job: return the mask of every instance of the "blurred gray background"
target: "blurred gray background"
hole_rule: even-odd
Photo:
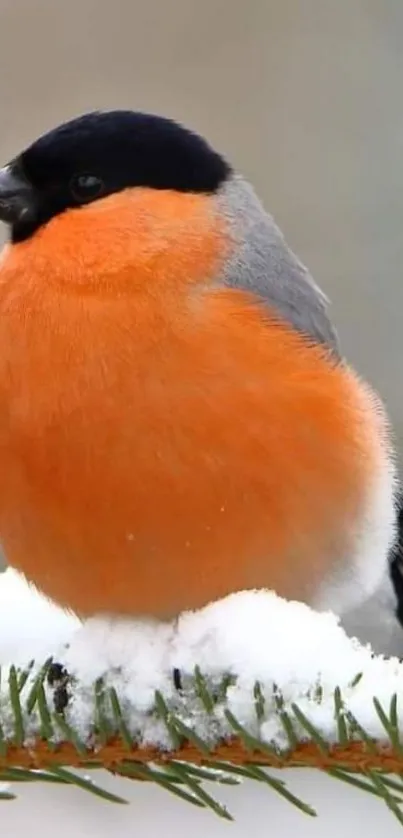
[[[250,177],[292,244],[333,300],[333,312],[347,355],[375,384],[389,404],[397,434],[403,439],[402,361],[403,248],[403,0],[193,0],[0,0],[0,163],[45,129],[86,109],[118,107],[143,108],[172,115],[205,134]]]
[[[251,179],[293,246],[331,298],[344,350],[357,368],[373,382],[389,405],[398,439],[403,439],[402,324],[403,292],[403,0],[182,0],[0,0],[0,162],[4,162],[24,145],[57,122],[94,107],[132,107],[160,112],[178,118],[203,133]]]

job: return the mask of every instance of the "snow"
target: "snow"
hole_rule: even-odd
[[[0,664],[10,662],[17,664],[27,664],[33,657],[44,661],[52,651],[63,643],[68,641],[80,624],[77,618],[64,612],[48,600],[43,597],[25,581],[24,577],[9,567],[4,573],[0,573]]]
[[[334,708],[334,689],[340,686],[345,708],[376,739],[385,739],[385,731],[372,700],[375,695],[387,712],[394,693],[403,695],[403,666],[395,656],[389,659],[374,655],[370,646],[348,636],[337,618],[330,613],[317,613],[301,603],[284,601],[270,591],[246,591],[232,595],[197,612],[187,612],[171,623],[110,618],[92,618],[82,625],[74,616],[65,613],[39,595],[14,571],[10,569],[0,578],[0,662],[6,672],[8,663],[27,664],[35,656],[37,665],[24,688],[27,693],[38,668],[50,653],[63,664],[76,683],[66,711],[66,718],[84,741],[89,741],[95,706],[93,683],[103,677],[105,685],[115,687],[130,732],[135,742],[169,749],[173,742],[164,720],[155,710],[156,690],[162,694],[168,707],[199,735],[214,742],[233,733],[226,714],[227,709],[252,733],[282,750],[288,744],[281,720],[275,711],[277,690],[281,692],[285,710],[293,717],[292,703],[297,705],[328,741],[336,741],[338,737]],[[224,677],[230,678],[229,686],[210,714],[205,713],[193,681],[195,667],[199,667],[210,691],[217,688]],[[0,695],[5,735],[12,728],[12,714],[8,702],[8,679],[3,677]],[[258,719],[254,698],[254,687],[258,680],[264,702]],[[26,731],[34,735],[38,721],[34,714],[26,718]],[[173,668],[180,670],[184,694],[178,692],[173,679]],[[292,718],[299,740],[308,738],[302,726]],[[112,709],[106,704],[106,711],[113,723]],[[53,698],[53,688],[45,686],[49,697]],[[398,705],[399,718],[403,709]]]
[[[180,668],[184,684],[197,663],[213,684],[224,672],[237,675],[237,682],[228,688],[226,705],[256,732],[256,716],[251,713],[250,690],[258,677],[268,700],[260,733],[282,745],[282,735],[270,705],[272,680],[282,687],[287,705],[294,699],[330,738],[335,735],[332,698],[334,686],[340,684],[348,706],[376,735],[382,732],[373,711],[372,697],[375,693],[387,707],[391,694],[403,685],[401,667],[397,660],[372,659],[370,647],[350,639],[332,614],[316,614],[298,603],[287,603],[267,592],[249,592],[232,596],[197,613],[184,615],[172,624],[93,619],[83,626],[73,615],[66,614],[35,592],[13,569],[0,575],[0,663],[4,672],[10,662],[23,666],[35,656],[39,664],[52,653],[79,676],[81,687],[71,713],[84,734],[92,711],[87,691],[92,680],[104,674],[135,710],[137,721],[143,718],[158,688],[169,701],[178,701],[172,678],[172,666]],[[235,838],[250,834],[251,822],[256,838],[267,834],[267,823],[278,838],[299,832],[300,838],[309,838],[325,834],[332,838],[342,831],[346,838],[354,838],[364,822],[374,834],[386,829],[390,837],[401,835],[401,828],[381,801],[314,771],[289,769],[282,772],[270,771],[271,775],[286,780],[288,788],[316,808],[319,818],[308,818],[261,784],[246,781],[237,787],[208,788],[230,810],[236,821],[230,826],[206,810],[198,810],[176,799],[152,784],[133,782],[97,770],[92,775],[96,783],[129,801],[130,806],[120,806],[105,802],[77,788],[40,783],[3,785],[0,791],[11,790],[18,798],[1,806],[2,827],[6,834],[22,835],[34,828],[45,838],[52,838],[56,826],[59,838],[77,834],[85,838],[108,838],[137,830],[145,838],[164,832],[183,838],[191,831],[194,838],[201,838],[207,830],[213,838],[229,833]],[[350,620],[364,640],[371,634],[385,652],[400,651],[400,630],[390,618],[392,603],[385,591]],[[323,694],[321,706],[304,695],[320,676]],[[153,720],[144,734],[168,744],[162,725]],[[190,704],[191,723],[200,730],[200,723]],[[364,674],[355,688],[350,682],[359,671]],[[224,730],[222,711],[216,722]]]

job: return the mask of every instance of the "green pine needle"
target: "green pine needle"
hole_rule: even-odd
[[[258,723],[264,720],[265,714],[265,699],[260,682],[256,680],[254,687],[254,692],[253,690],[255,705],[255,710]]]
[[[99,678],[95,683],[94,688],[95,710],[95,728],[101,744],[104,745],[112,738],[113,730],[108,720],[105,707],[106,695],[105,685],[102,678]]]
[[[382,776],[375,770],[368,769],[365,773],[372,780],[374,785],[378,788],[381,797],[383,797],[385,803],[395,816],[401,825],[403,826],[403,815],[395,798],[389,791]]]
[[[0,725],[0,757],[5,757],[7,752],[7,743],[4,734],[3,728],[1,724]]]
[[[291,707],[297,720],[310,736],[313,742],[315,743],[322,754],[327,755],[329,751],[329,746],[328,744],[310,721],[295,703],[292,703]]]
[[[154,782],[172,794],[198,807],[204,807],[204,804],[192,794],[189,794],[175,784],[169,776],[160,771],[155,770],[141,763],[125,762],[120,764],[115,770],[119,775],[136,779],[146,780]]]
[[[377,772],[382,775],[382,782],[390,788],[394,790],[398,791],[403,794],[403,784],[401,780],[397,780],[389,776],[388,776],[381,772]],[[401,803],[403,803],[403,799],[399,799]]]
[[[364,728],[360,725],[358,721],[353,714],[349,711],[347,715],[348,720],[353,731],[360,737],[369,753],[376,755],[377,753],[377,747],[375,742],[373,738],[369,737]]]
[[[230,710],[225,709],[224,713],[227,720],[236,734],[241,740],[246,750],[250,752],[259,751],[263,753],[267,753],[271,758],[278,758],[278,754],[275,749],[266,743],[253,737],[240,723],[235,717]]]
[[[205,679],[200,670],[200,669],[197,665],[194,671],[194,675],[196,692],[203,705],[206,711],[210,716],[214,711],[215,703],[208,689],[207,688]]]
[[[132,738],[123,717],[122,711],[120,705],[116,691],[114,687],[109,687],[109,693],[112,710],[118,731],[127,750],[131,751],[133,747],[133,743]]]
[[[177,764],[185,768],[188,773],[193,775],[201,780],[217,782],[217,783],[227,785],[239,785],[240,781],[234,777],[229,776],[228,771],[224,772],[219,769],[215,769],[210,765],[202,767],[198,766],[178,760],[172,760],[170,764],[165,764],[165,769],[169,771],[169,765],[171,764],[176,765]]]
[[[298,745],[298,738],[293,726],[292,722],[288,714],[284,709],[284,701],[276,685],[274,685],[273,693],[278,715],[289,743],[289,747],[291,751],[295,750]]]
[[[80,740],[74,729],[72,728],[61,714],[54,712],[51,717],[55,726],[59,728],[65,739],[67,741],[74,746],[76,750],[81,756],[86,757],[87,753],[86,746]]]
[[[19,693],[21,693],[26,683],[34,665],[35,661],[32,659],[29,663],[26,668],[19,673],[18,682],[18,689]]]
[[[38,770],[8,767],[0,770],[0,782],[35,782],[39,781],[62,784],[70,784],[67,780],[52,775],[46,771]]]
[[[216,693],[215,701],[218,703],[225,701],[227,697],[228,689],[236,683],[236,679],[232,674],[227,674],[223,676],[223,677]]]
[[[403,756],[403,749],[400,740],[397,719],[397,696],[395,695],[391,698],[390,717],[389,718],[376,696],[373,700],[374,706],[381,722],[385,730],[389,737],[391,743],[396,754],[401,757]]]
[[[347,726],[344,713],[345,713],[341,695],[340,687],[336,687],[334,694],[335,717],[337,724],[338,734],[338,738],[340,745],[347,745],[349,740]]]
[[[155,694],[156,714],[164,722],[172,741],[173,747],[178,750],[182,745],[184,740],[179,733],[172,720],[172,716],[160,691],[156,690]]]
[[[390,704],[390,718],[391,724],[397,731],[398,727],[397,701],[398,698],[396,693],[392,696]]]
[[[187,740],[197,748],[200,752],[206,756],[209,756],[211,749],[210,744],[206,742],[199,736],[188,726],[182,721],[177,717],[173,722],[174,726],[178,732],[181,737],[182,735],[183,740]]]
[[[31,714],[34,708],[37,701],[37,695],[39,686],[44,684],[43,683],[49,668],[52,662],[52,657],[49,657],[41,668],[35,679],[30,691],[26,700],[26,709],[28,714]]]
[[[37,682],[35,693],[37,705],[41,723],[41,738],[46,740],[50,749],[54,749],[55,745],[54,740],[54,731],[52,725],[50,712],[47,703],[42,679]]]
[[[16,799],[16,795],[10,792],[6,791],[0,791],[0,801],[7,801]]]
[[[17,747],[21,747],[23,744],[25,735],[24,732],[24,728],[22,710],[20,701],[19,686],[16,669],[12,664],[9,673],[9,692],[11,704],[14,716],[14,732],[13,743]]]
[[[243,779],[247,779],[249,780],[253,779],[257,780],[258,779],[257,775],[253,774],[251,771],[251,767],[255,767],[248,764],[239,765],[230,763],[224,761],[214,760],[209,762],[209,767],[213,769],[213,770],[222,771],[233,774]]]
[[[382,798],[384,798],[383,792],[380,792],[378,787],[366,782],[358,777],[355,776],[345,769],[332,768],[328,768],[324,771],[329,775],[361,790]],[[403,799],[395,798],[396,802],[400,802],[403,803]],[[403,787],[400,788],[403,792]]]
[[[194,794],[206,806],[210,808],[221,818],[232,821],[233,819],[227,809],[215,800],[202,788],[194,777],[187,772],[185,767],[176,763],[171,765],[171,771],[178,776],[182,778],[184,782]]]
[[[264,774],[264,782],[273,788],[279,795],[283,797],[301,811],[309,816],[316,817],[317,813],[310,805],[305,803],[289,791],[283,782],[262,771],[260,774]],[[254,766],[252,770],[255,775],[258,769]]]
[[[49,772],[54,774],[57,777],[68,782],[70,784],[76,786],[108,801],[123,804],[127,804],[128,801],[103,789],[92,782],[77,774],[61,766],[53,766],[49,768]]]

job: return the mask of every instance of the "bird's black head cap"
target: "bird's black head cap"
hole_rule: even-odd
[[[200,193],[214,193],[231,172],[229,165],[204,139],[173,121],[159,116],[129,111],[110,111],[86,114],[70,121],[43,135],[0,172],[0,219],[11,225],[11,236],[14,243],[26,239],[53,217],[70,208],[78,207],[129,187],[150,187],[156,189]]]

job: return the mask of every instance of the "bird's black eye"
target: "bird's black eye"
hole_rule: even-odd
[[[70,190],[74,198],[81,203],[92,200],[100,196],[104,190],[104,184],[101,178],[95,175],[88,173],[82,174],[74,175],[70,182]]]

